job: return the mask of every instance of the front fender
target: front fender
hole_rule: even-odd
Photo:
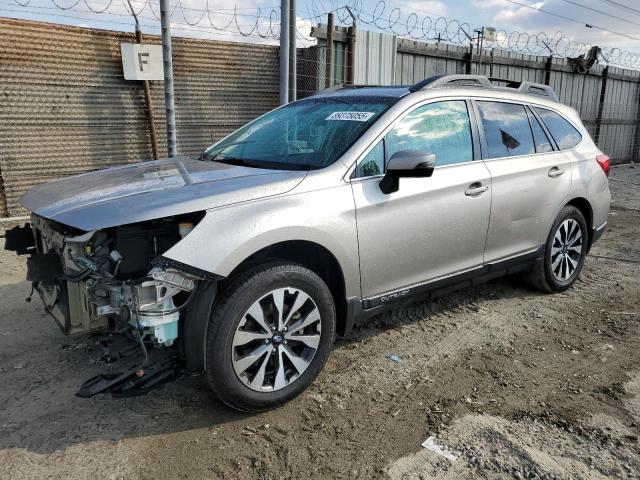
[[[321,245],[334,255],[343,271],[347,296],[360,296],[360,280],[358,262],[358,249],[355,212],[352,193],[349,184],[331,188],[258,200],[207,211],[206,215],[188,235],[163,255],[168,258],[222,276],[227,276],[241,263],[255,253],[277,243],[294,240],[309,241]]]

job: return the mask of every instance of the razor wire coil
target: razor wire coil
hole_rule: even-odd
[[[327,13],[334,12],[339,25],[351,25],[353,12],[357,24],[366,26],[371,29],[414,41],[433,42],[443,42],[461,46],[469,46],[478,29],[474,28],[467,22],[427,12],[412,11],[405,14],[401,8],[388,5],[387,0],[379,0],[371,12],[365,9],[362,0],[350,0],[348,5],[339,4],[337,0],[332,0],[333,8],[322,8],[321,0],[307,0],[308,17],[297,19],[307,24],[323,22]],[[172,20],[178,14],[187,26],[210,29],[215,32],[233,32],[243,37],[258,37],[274,41],[280,37],[280,7],[259,7],[223,9],[211,6],[212,0],[203,0],[202,8],[186,5],[184,0],[175,0],[170,11]],[[484,39],[484,49],[495,48],[523,54],[560,57],[578,57],[586,54],[593,45],[569,38],[563,31],[550,35],[544,32],[534,33],[496,29],[495,40],[491,41]],[[49,0],[59,10],[76,10],[80,7],[85,7],[89,13],[101,14],[113,9],[122,9],[129,14],[143,15],[146,11],[150,12],[150,18],[160,19],[159,0],[132,0],[133,11],[125,0]],[[607,64],[640,70],[640,54],[615,47],[601,46],[601,55]],[[37,0],[13,0],[18,6],[29,7]]]

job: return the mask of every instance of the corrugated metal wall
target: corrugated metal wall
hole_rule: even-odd
[[[93,169],[152,158],[141,82],[123,80],[119,43],[134,41],[130,34],[0,18],[0,170],[6,201],[0,196],[0,216],[25,214],[17,201],[27,188],[40,182]],[[179,154],[194,155],[216,140],[278,104],[278,48],[272,46],[177,38],[173,42],[178,148]],[[159,81],[151,83],[160,156],[166,155],[163,83]],[[159,43],[158,37],[144,37],[147,43]]]
[[[403,85],[411,85],[434,75],[453,74],[460,74],[465,73],[465,66],[462,58],[467,50],[454,45],[442,44],[425,50],[425,43],[405,40],[401,40],[398,44],[398,58],[396,66],[396,83]]]
[[[609,67],[609,69],[603,109],[600,135],[597,140],[600,148],[609,154],[617,161],[637,160],[640,130],[638,120],[640,116],[639,108],[640,90],[640,72]],[[624,76],[625,79],[611,78],[615,75]]]
[[[356,32],[356,43],[355,54],[356,62],[355,75],[355,82],[359,84],[390,85],[395,84],[396,66],[397,37],[380,33],[358,29]]]

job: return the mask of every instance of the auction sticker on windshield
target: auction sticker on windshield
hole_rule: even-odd
[[[365,112],[348,111],[344,112],[334,112],[328,116],[325,120],[332,120],[356,121],[365,122],[367,121],[376,114],[373,112]]]

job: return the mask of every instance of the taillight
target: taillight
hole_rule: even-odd
[[[604,154],[596,156],[596,160],[600,166],[607,177],[609,176],[610,170],[610,164],[611,160],[609,156]]]

